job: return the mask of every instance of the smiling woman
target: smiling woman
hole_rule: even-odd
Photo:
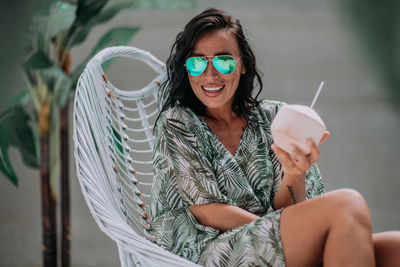
[[[168,80],[163,86],[162,92],[167,98],[156,124],[153,160],[154,182],[152,189],[151,225],[157,236],[159,245],[187,259],[209,266],[315,266],[323,262],[327,266],[391,266],[400,260],[400,232],[392,232],[376,235],[371,234],[371,223],[368,208],[362,196],[357,191],[346,189],[326,193],[317,165],[320,151],[318,146],[330,136],[326,131],[318,144],[309,139],[308,147],[311,152],[307,154],[294,145],[292,156],[273,144],[270,127],[279,108],[285,103],[268,100],[256,100],[263,86],[256,68],[256,60],[238,20],[218,9],[208,9],[193,18],[178,35],[168,60]],[[255,78],[260,86],[258,94],[253,98]]]
[[[204,70],[198,75],[192,75],[188,64],[185,64],[189,74],[189,83],[195,95],[207,108],[208,113],[220,114],[225,111],[231,113],[234,95],[238,87],[241,75],[246,73],[241,60],[235,61],[235,58],[240,59],[241,54],[238,45],[232,32],[228,30],[218,30],[218,29],[204,34],[200,36],[192,52],[193,55],[198,55],[209,58],[213,58],[213,64],[206,64]],[[225,64],[228,59],[231,63]],[[194,57],[191,57],[187,60],[189,61]],[[227,56],[217,56],[219,55],[229,55]],[[219,70],[225,70],[223,72]]]

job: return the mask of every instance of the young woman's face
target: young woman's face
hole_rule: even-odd
[[[208,58],[208,63],[206,68],[202,74],[198,76],[192,76],[188,74],[190,84],[194,93],[201,102],[209,109],[232,108],[233,98],[239,83],[241,74],[245,74],[245,69],[243,65],[238,44],[233,34],[228,30],[214,30],[203,35],[198,39],[191,56],[207,56],[230,55],[236,60],[236,67],[232,74],[222,74],[216,70],[212,63],[212,58]]]

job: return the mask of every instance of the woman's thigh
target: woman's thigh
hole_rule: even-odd
[[[383,266],[381,267],[392,266],[396,266],[400,265],[400,231],[388,231],[386,232],[377,233],[373,234],[374,248],[376,260],[377,267]]]
[[[248,224],[234,228],[222,234],[208,244],[201,254],[199,263],[206,266],[236,267],[245,266],[284,266],[284,260],[280,235],[280,217],[282,210],[269,213]]]

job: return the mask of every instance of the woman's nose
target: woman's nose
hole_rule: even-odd
[[[215,76],[217,75],[217,71],[213,65],[212,61],[210,58],[207,63],[207,64],[206,68],[204,72],[204,76]]]

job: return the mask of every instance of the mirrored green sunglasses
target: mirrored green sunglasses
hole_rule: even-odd
[[[221,55],[217,56],[196,56],[188,58],[185,65],[187,70],[190,75],[194,76],[198,76],[202,74],[205,70],[207,66],[208,62],[208,58],[212,58],[212,63],[216,70],[225,75],[233,73],[236,67],[236,62],[242,57],[239,57],[236,61],[235,58],[229,55]]]

